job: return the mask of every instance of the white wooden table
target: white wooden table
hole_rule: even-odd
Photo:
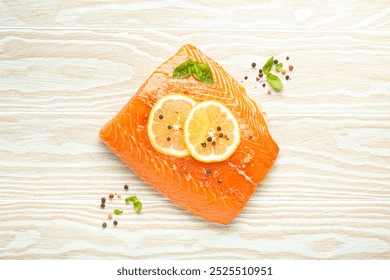
[[[44,259],[61,258],[84,259],[261,259],[390,259],[390,5],[389,1],[274,1],[236,1],[213,3],[209,1],[154,1],[150,2],[125,0],[97,1],[0,1],[0,259]],[[247,75],[251,78],[243,82],[250,96],[263,106],[270,119],[269,128],[281,150],[274,167],[237,219],[227,226],[212,224],[198,218],[179,208],[144,183],[98,140],[98,131],[128,100],[159,64],[171,56],[184,43],[194,44],[219,63],[239,81]],[[254,61],[261,65],[273,54],[283,60],[288,55],[294,69],[284,91],[267,95],[262,88],[255,88],[252,79],[256,73],[249,65]],[[129,194],[136,194],[145,206],[140,216],[128,210],[119,218],[119,226],[100,227],[110,209],[123,206],[119,200],[108,204],[105,210],[99,209],[100,197],[112,192],[123,192],[123,184],[130,184]]]

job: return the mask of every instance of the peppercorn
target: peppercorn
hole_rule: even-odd
[[[282,71],[281,71],[283,75],[286,73],[286,69],[282,69]]]
[[[256,77],[256,81],[260,81],[260,78],[258,77]]]
[[[219,178],[218,183],[221,184],[222,182],[221,178],[220,180]]]
[[[103,208],[105,208],[105,203],[101,203],[100,207]]]
[[[159,119],[163,119],[163,115],[159,115]]]
[[[112,199],[114,198],[114,194],[110,193],[112,194],[109,194],[109,198]]]
[[[222,138],[224,134],[222,132],[221,134],[220,132],[219,137]]]
[[[221,127],[219,125],[217,128],[217,131],[221,131]]]
[[[119,223],[115,220],[113,223],[115,226]]]
[[[259,74],[260,74],[264,71],[262,69],[259,69]]]
[[[209,169],[207,169],[205,170],[206,174],[211,174],[211,170]]]
[[[269,94],[271,94],[271,90],[269,88],[267,92]]]
[[[263,73],[259,73],[259,76],[260,78],[263,77],[264,74]]]
[[[289,80],[290,76],[289,78],[289,75],[286,75],[286,80]]]
[[[106,228],[107,227],[107,223],[105,221],[102,225],[103,228]]]
[[[129,187],[126,183],[126,185],[124,185],[124,189],[127,190],[129,189]]]
[[[205,143],[201,143],[201,146],[205,148],[207,144]]]
[[[105,203],[106,202],[106,198],[104,197],[102,197],[101,200],[102,203]]]
[[[274,61],[274,64],[278,64],[278,60],[276,58]]]
[[[173,127],[170,125],[169,124],[167,128],[170,129]]]
[[[111,213],[112,212],[108,213],[108,218],[111,219],[112,219],[113,214]]]
[[[254,62],[252,62],[251,66],[252,64],[252,68],[255,68],[256,67],[256,63]]]
[[[287,55],[286,60],[289,60],[289,56],[288,57]]]
[[[264,87],[267,85],[264,83],[261,85]]]
[[[248,76],[245,76],[244,79],[247,80],[248,78]]]
[[[212,141],[212,137],[209,136],[207,139],[208,142],[211,142]]]
[[[170,141],[172,139],[169,137],[167,137],[167,141]]]
[[[292,71],[293,69],[293,65],[289,65],[289,70]]]
[[[212,141],[212,145],[215,146],[216,144],[216,142],[214,141]]]

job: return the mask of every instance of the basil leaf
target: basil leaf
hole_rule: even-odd
[[[282,70],[283,64],[284,63],[278,63],[275,68],[276,71],[279,72]]]
[[[194,61],[190,60],[187,60],[187,61],[177,66],[174,71],[172,77],[175,78],[185,78],[193,73],[192,69],[193,70]]]
[[[142,204],[138,199],[136,196],[131,196],[125,199],[125,201],[126,203],[133,202],[134,208],[135,211],[139,213],[140,212],[142,208]]]
[[[264,65],[262,69],[265,74],[267,75],[272,68],[273,64],[274,57],[272,56]]]
[[[209,65],[205,63],[199,62],[195,62],[194,66],[193,71],[194,76],[199,80],[207,84],[213,84],[213,81],[211,71]]]
[[[142,207],[142,203],[138,200],[135,202],[134,203],[134,210],[138,213],[141,211]]]
[[[118,209],[115,209],[114,212],[114,214],[119,215],[123,213],[123,211]]]
[[[283,84],[279,78],[271,73],[268,73],[267,75],[267,79],[269,83],[274,89],[278,90],[282,90],[283,88]]]
[[[187,60],[187,61],[177,66],[174,71],[172,77],[175,78],[185,78],[192,74],[200,81],[205,83],[208,84],[212,84],[214,83],[212,77],[211,71],[209,66],[205,63],[201,62],[197,62],[192,60]]]

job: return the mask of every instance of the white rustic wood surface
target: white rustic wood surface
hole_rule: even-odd
[[[12,1],[0,0],[0,259],[43,259],[61,258],[84,259],[261,259],[390,259],[390,70],[390,3],[386,1],[269,1],[216,1],[132,1],[128,0],[96,1]],[[208,223],[179,208],[145,184],[110,152],[98,139],[98,131],[127,101],[154,69],[185,43],[193,44],[217,61],[239,81],[246,75],[251,78],[244,82],[249,95],[259,103],[268,114],[270,132],[282,149],[275,165],[243,211],[234,222],[226,226]],[[283,59],[287,54],[295,68],[283,92],[267,95],[262,87],[256,89],[253,81],[257,71],[250,68],[252,60],[261,66],[271,54]],[[130,184],[129,194],[136,194],[145,205],[140,216],[126,208],[117,227],[100,228],[108,211],[124,205],[116,199],[103,210],[99,206],[100,197],[112,192],[123,192],[123,184]]]

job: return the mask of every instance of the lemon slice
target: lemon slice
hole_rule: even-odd
[[[220,103],[215,101],[205,101],[194,106],[188,116],[184,128],[184,142],[190,154],[199,161],[204,162],[218,162],[226,160],[235,152],[239,145],[240,141],[240,133],[238,121],[231,112],[230,110]]]
[[[196,103],[192,98],[182,94],[171,94],[159,99],[152,109],[149,115],[147,127],[147,132],[150,143],[154,149],[163,154],[180,158],[190,155],[189,154],[184,143],[184,126],[186,118],[193,107]]]

